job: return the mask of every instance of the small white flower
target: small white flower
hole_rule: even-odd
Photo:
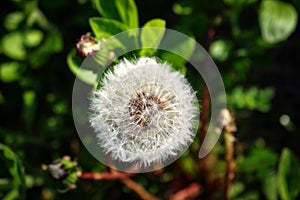
[[[133,163],[147,167],[158,163],[163,164],[171,159],[179,156],[189,145],[192,141],[196,131],[195,130],[199,113],[197,101],[195,94],[188,82],[180,73],[173,71],[168,63],[159,63],[153,58],[142,57],[132,62],[125,59],[111,69],[107,71],[102,80],[100,89],[94,90],[90,107],[92,114],[90,117],[90,122],[96,133],[99,140],[99,143],[106,153],[111,155],[111,158],[125,163]]]

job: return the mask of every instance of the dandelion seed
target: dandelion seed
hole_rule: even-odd
[[[154,58],[149,58],[143,57],[131,62],[125,59],[115,66],[105,74],[102,80],[100,89],[94,90],[90,106],[91,113],[90,122],[96,133],[99,140],[99,145],[104,149],[105,153],[110,155],[112,160],[116,160],[126,163],[134,163],[145,167],[157,164],[162,164],[166,161],[176,157],[177,158],[189,145],[192,141],[196,131],[195,130],[199,113],[195,93],[186,79],[179,73],[172,70],[171,66],[167,63],[160,63]]]

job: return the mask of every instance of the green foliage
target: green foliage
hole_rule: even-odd
[[[138,14],[137,8],[135,3],[134,0],[114,0],[110,1],[100,0],[94,0],[94,2],[98,11],[100,15],[107,19],[112,19],[118,21],[119,21],[124,24],[130,28],[137,28],[139,27]]]
[[[267,200],[274,200],[278,199],[277,180],[277,174],[272,172],[269,172],[267,176],[265,178],[262,183],[262,189],[265,196]]]
[[[270,200],[277,199],[278,194],[277,193],[277,183],[276,166],[278,159],[278,155],[271,150],[260,144],[260,142],[257,142],[257,145],[251,149],[249,153],[243,156],[239,156],[237,159],[238,168],[241,176],[242,182],[237,182],[235,186],[232,189],[232,195],[233,199],[241,199],[246,198],[245,195],[247,196],[250,194],[251,199],[259,199],[259,196],[257,196],[257,191],[260,187],[266,199]],[[255,191],[254,187],[251,191],[247,185],[256,184],[257,186]],[[256,197],[252,196],[256,194]]]
[[[295,29],[297,24],[298,16],[297,12],[292,5],[288,3],[275,0],[263,0],[260,6],[259,13],[259,19],[262,36],[264,40],[270,43],[274,43],[282,41],[286,39],[293,33]]]
[[[74,73],[79,79],[88,84],[93,85],[94,85],[96,80],[97,80],[97,76],[93,71],[81,68],[80,67],[80,63],[76,62],[75,57],[76,57],[76,53],[74,48],[73,50],[70,51],[67,57],[67,63],[72,73]]]
[[[121,21],[129,27],[132,28],[138,28],[139,26],[138,13],[137,8],[135,4],[134,0],[115,0],[116,6],[117,9],[121,19]]]
[[[181,74],[185,75],[187,72],[186,64],[186,60],[181,57],[180,55],[184,56],[185,58],[189,59],[193,56],[196,45],[194,40],[192,38],[186,38],[182,40],[175,43],[173,41],[169,40],[163,40],[162,42],[162,46],[168,46],[170,50],[170,52],[168,51],[164,51],[160,52],[160,58],[164,60],[169,62],[175,70],[179,71]],[[168,34],[167,36],[164,37],[168,37]]]
[[[120,16],[119,15],[116,7],[115,2],[114,0],[110,1],[102,0],[94,0],[94,2],[99,13],[102,16],[109,19],[114,19],[118,21],[120,20]]]
[[[259,180],[263,180],[266,178],[270,171],[275,170],[275,166],[277,162],[278,156],[272,151],[264,147],[259,146],[250,150],[249,154],[244,157],[240,157],[237,161],[238,167],[241,172],[244,173],[245,178],[249,180],[250,181]]]
[[[164,34],[165,21],[161,19],[153,19],[145,23],[141,32],[140,32],[131,28],[138,28],[139,21],[137,9],[134,0],[127,0],[125,1],[117,0],[114,2],[94,1],[99,12],[104,17],[90,17],[89,22],[93,33],[100,43],[100,49],[97,55],[109,54],[109,51],[113,52],[117,52],[118,48],[121,48],[124,53],[128,47],[133,47],[140,50],[139,52],[139,56],[151,56],[155,54],[156,50],[148,47],[159,46]],[[76,55],[74,51],[71,51],[68,55],[67,62],[71,70],[79,79],[88,84],[94,84],[95,76],[90,70],[85,69],[81,69],[76,59]],[[119,42],[117,38],[110,38],[124,31],[128,31],[126,38]],[[100,67],[105,67],[106,62],[98,55],[98,62]],[[154,30],[146,29],[150,27],[159,28]],[[107,9],[111,11],[111,13],[106,13]],[[102,42],[108,40],[108,43]],[[103,54],[100,52],[103,51]]]
[[[280,196],[282,200],[290,200],[295,199],[298,195],[300,191],[300,167],[299,162],[298,160],[288,148],[284,148],[282,151],[280,158],[278,173],[278,188]]]
[[[21,64],[17,62],[8,62],[6,63],[2,63],[0,67],[0,79],[4,82],[12,82],[18,80],[19,76],[20,77],[22,66],[20,66]]]
[[[269,88],[263,89],[258,89],[257,87],[253,87],[249,88],[246,92],[242,87],[237,87],[233,89],[231,94],[228,94],[227,99],[228,97],[228,105],[235,108],[240,109],[256,109],[262,112],[267,112],[270,108],[270,101],[274,95],[274,93],[273,89]]]
[[[3,167],[0,174],[0,198],[4,200],[21,199],[25,199],[25,175],[23,166],[18,156],[8,147],[2,144],[0,144],[0,158],[2,167]]]
[[[149,49],[149,47],[158,47],[164,35],[165,30],[165,21],[161,19],[153,19],[149,21],[142,27],[142,29],[140,38],[141,42],[141,55],[153,55],[153,53],[157,50],[155,49]],[[154,27],[158,29],[146,29],[149,27]],[[148,39],[151,38],[151,40]]]
[[[231,43],[227,41],[221,40],[217,40],[212,43],[210,47],[210,55],[217,61],[218,61],[222,62],[227,60],[231,50]]]
[[[7,15],[4,21],[4,27],[9,30],[12,31],[17,29],[20,23],[24,20],[25,16],[24,13],[23,13],[19,11],[15,11],[17,12],[13,12],[8,14]]]
[[[59,191],[62,192],[66,192],[71,189],[74,189],[76,183],[78,179],[78,174],[81,173],[79,168],[77,166],[77,162],[72,161],[69,156],[65,156],[62,158],[57,159],[48,165],[44,165],[41,167],[45,170],[47,170],[50,175],[55,179],[60,180],[59,185]]]
[[[246,181],[242,182],[236,182],[237,185],[232,188],[232,197],[236,197],[240,195],[237,194],[242,194],[245,189],[245,184],[249,184],[259,182],[262,189],[264,195],[267,200],[276,200],[279,196],[281,200],[282,199],[296,199],[299,193],[300,183],[299,179],[300,173],[300,167],[298,159],[294,156],[288,148],[284,148],[280,156],[271,150],[267,148],[259,142],[257,142],[257,146],[250,151],[245,157],[242,156],[237,158],[238,168],[242,176],[244,177],[240,178]]]
[[[3,53],[7,56],[13,59],[18,60],[24,60],[26,57],[26,51],[22,32],[18,31],[14,32],[12,32],[3,37],[1,41],[1,48]]]
[[[174,14],[175,13],[179,15],[188,15],[192,13],[192,8],[189,6],[184,6],[178,3],[175,3],[173,7]]]
[[[42,31],[38,30],[37,30],[31,29],[33,30],[29,30],[25,32],[24,41],[26,46],[30,47],[34,47],[38,46],[41,42],[43,38],[44,35]],[[62,47],[57,48],[59,49]]]
[[[90,18],[89,23],[90,21],[90,25],[97,39],[106,38],[108,38],[121,32],[125,31],[129,29],[126,25],[121,23],[121,22],[111,19],[102,18],[98,17],[92,17],[94,18]]]
[[[25,91],[23,94],[23,98],[24,106],[23,115],[24,121],[26,125],[28,131],[29,130],[30,132],[31,127],[32,127],[35,115],[36,109],[36,95],[34,91]]]

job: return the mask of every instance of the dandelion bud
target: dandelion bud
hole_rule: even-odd
[[[100,48],[100,42],[97,42],[95,38],[90,36],[90,35],[88,32],[86,35],[82,35],[79,40],[76,44],[76,49],[78,53],[85,57],[89,55],[93,55],[95,51],[99,50]]]
[[[99,89],[94,90],[90,106],[90,123],[97,135],[99,145],[112,160],[116,160],[125,163],[133,163],[142,166],[148,167],[157,164],[161,165],[180,156],[190,144],[195,136],[197,125],[197,119],[199,113],[196,95],[189,83],[181,74],[173,70],[168,63],[159,63],[156,59],[143,57],[133,61],[129,61],[125,59],[115,66],[107,71],[101,80]]]

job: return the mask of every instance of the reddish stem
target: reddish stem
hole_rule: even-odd
[[[209,96],[209,92],[207,86],[205,86],[203,90],[202,97],[202,110],[200,118],[201,127],[200,132],[200,143],[202,144],[203,141],[206,135],[207,127],[206,125],[208,121],[209,113],[210,100]]]
[[[233,179],[234,179],[235,173],[235,167],[234,152],[234,148],[233,139],[234,137],[232,132],[229,132],[225,131],[224,133],[225,151],[226,152],[225,157],[226,164],[225,179],[224,198],[225,200],[229,200],[230,198],[230,191]]]
[[[146,189],[138,183],[134,181],[128,177],[126,177],[119,180],[130,189],[136,193],[138,196],[139,194],[140,199],[145,200],[158,200],[158,198],[146,191]],[[109,168],[111,174],[116,174],[121,173],[112,168]]]
[[[170,195],[170,200],[181,200],[190,199],[198,196],[200,192],[200,188],[201,188],[199,184],[197,183],[193,183],[191,184],[185,188],[182,189],[176,193],[171,196]]]
[[[210,97],[208,89],[209,88],[205,85],[203,89],[202,96],[202,110],[200,118],[201,127],[200,132],[200,141],[202,145],[202,143],[205,137],[207,129],[206,130],[206,125],[208,121],[209,113],[210,101]],[[208,31],[207,41],[205,47],[206,50],[209,51],[209,49],[215,35],[215,31],[214,28],[210,28]],[[209,70],[206,65],[203,66],[207,69],[204,70]]]
[[[105,172],[103,173],[87,172],[83,172],[80,176],[79,174],[79,178],[84,179],[102,180],[110,180],[121,179],[126,178],[132,175],[133,174],[125,173],[109,173]]]
[[[129,178],[124,178],[126,179],[121,179],[122,182],[129,188],[137,194],[138,194],[141,199],[144,200],[158,200],[158,198],[152,195],[144,189],[141,185],[134,181]]]

